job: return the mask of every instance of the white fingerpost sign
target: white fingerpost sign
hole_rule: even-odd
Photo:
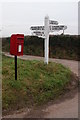
[[[47,14],[44,19],[44,26],[31,26],[31,28],[30,28],[33,32],[32,31],[32,35],[38,36],[39,38],[39,36],[43,38],[44,38],[44,49],[45,47],[44,54],[44,63],[48,64],[48,60],[49,62],[48,58],[49,60],[49,33],[53,33],[55,31],[61,31],[62,29],[64,35],[64,30],[68,29],[67,28],[67,26],[63,25],[58,25],[58,22],[57,21],[49,20],[49,16]]]

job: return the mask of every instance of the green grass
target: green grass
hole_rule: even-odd
[[[48,65],[44,64],[43,61],[35,61],[37,60],[30,61],[28,60],[26,61],[18,59],[18,79],[19,80],[15,81],[14,60],[13,58],[8,58],[10,57],[3,56],[2,61],[2,77],[3,75],[2,82],[2,90],[3,88],[2,95],[2,102],[3,110],[14,110],[22,108],[27,106],[34,105],[40,105],[45,103],[51,100],[52,100],[60,95],[63,91],[66,85],[71,79],[71,71],[67,68],[60,64],[50,62]]]

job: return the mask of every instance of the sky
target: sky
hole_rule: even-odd
[[[65,1],[59,0],[46,0],[48,1],[43,0],[43,3],[42,0],[37,1],[35,0],[31,1],[31,0],[24,1],[26,0],[17,0],[13,2],[13,0],[3,0],[0,5],[0,35],[2,35],[2,37],[7,37],[12,35],[10,34],[22,33],[26,35],[30,35],[31,34],[30,27],[33,25],[44,25],[44,18],[48,13],[49,19],[58,21],[60,25],[66,25],[68,27],[66,31],[65,29],[65,34],[70,34],[74,35],[78,34],[78,1],[72,0],[63,0]],[[59,33],[63,32],[61,31],[62,32],[57,32]]]

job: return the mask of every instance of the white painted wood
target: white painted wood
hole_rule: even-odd
[[[58,25],[58,22],[57,21],[49,20],[49,16],[47,16],[49,15],[45,16],[44,21],[44,26],[31,26],[31,28],[30,29],[34,32],[32,34],[37,36],[40,37],[44,38],[44,63],[48,64],[49,58],[49,32],[51,32],[63,30],[63,34],[64,34],[64,30],[68,29],[67,28],[67,26],[63,25]]]
[[[44,49],[45,47],[44,53],[45,51],[44,56],[45,54],[44,61],[47,65],[48,64],[49,54],[49,16],[47,16],[49,15],[45,16],[44,22],[45,28],[44,26],[45,31],[44,29],[45,38],[45,42],[44,40],[45,43],[44,46],[45,44]]]

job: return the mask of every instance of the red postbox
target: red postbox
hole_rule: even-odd
[[[11,36],[10,43],[10,54],[15,56],[15,80],[17,80],[17,56],[19,56],[23,55],[23,49],[24,39],[24,35],[22,34],[14,34]]]
[[[24,39],[24,35],[22,34],[14,34],[11,36],[10,43],[10,54],[12,55],[19,56],[23,55],[23,49]]]

